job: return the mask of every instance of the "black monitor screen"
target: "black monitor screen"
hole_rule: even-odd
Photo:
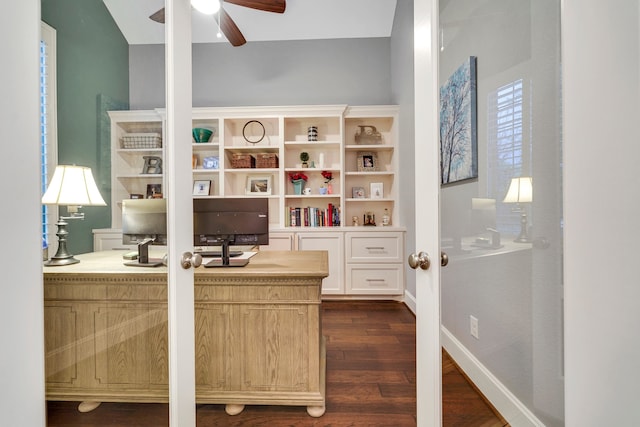
[[[126,199],[122,201],[122,222],[123,244],[129,245],[138,244],[148,239],[153,239],[152,245],[167,245],[167,230],[166,199]]]
[[[239,245],[267,245],[269,241],[269,228],[268,199],[264,198],[213,198],[209,199],[193,199],[194,231],[194,246],[219,246],[224,244]]]

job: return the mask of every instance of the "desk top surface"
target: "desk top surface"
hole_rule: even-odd
[[[268,276],[272,277],[285,275],[289,277],[327,277],[329,272],[328,267],[328,256],[326,251],[261,251],[252,256],[248,265],[241,267],[228,267],[206,268],[202,266],[195,269],[195,276],[213,275],[220,276],[244,276],[249,277]],[[75,275],[98,274],[161,276],[167,276],[167,266],[151,267],[137,267],[125,266],[123,256],[128,250],[111,250],[107,251],[88,253],[74,256],[81,262],[76,264],[64,266],[43,266],[45,278],[60,275]],[[150,252],[150,257],[162,257],[164,253],[154,252],[153,248]]]

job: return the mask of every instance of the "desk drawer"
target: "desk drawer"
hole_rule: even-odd
[[[367,294],[371,295],[382,294],[387,295],[402,294],[403,290],[403,268],[402,264],[352,264],[347,266],[347,276],[350,280],[347,281],[347,293],[356,294]]]
[[[402,246],[402,234],[394,232],[385,232],[357,233],[347,233],[347,240],[346,244],[347,252],[347,262],[402,262],[403,247]]]

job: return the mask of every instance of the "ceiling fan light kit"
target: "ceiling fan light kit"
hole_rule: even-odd
[[[276,13],[284,13],[286,6],[286,0],[191,0],[191,4],[194,8],[202,13],[211,15],[219,12],[218,26],[231,44],[235,47],[243,45],[246,41],[243,35],[233,20],[225,11],[222,4],[223,1],[229,3],[257,10]],[[157,23],[165,23],[165,9],[163,8],[148,17]]]
[[[212,15],[218,12],[220,8],[220,4],[219,0],[191,0],[191,5],[198,11],[206,15]]]

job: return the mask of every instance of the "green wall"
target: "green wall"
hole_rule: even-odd
[[[105,103],[126,105],[129,97],[129,76],[128,43],[122,35],[102,0],[41,0],[41,19],[56,30],[57,38],[58,164],[73,164],[91,167],[105,202],[110,203],[110,162],[108,146],[109,142],[104,133],[108,126],[102,118],[101,107]],[[109,228],[111,224],[110,211],[108,207],[84,207],[85,221],[70,221],[70,239],[68,243],[69,250],[74,254],[93,251],[92,228]],[[63,207],[60,214],[65,214]]]

